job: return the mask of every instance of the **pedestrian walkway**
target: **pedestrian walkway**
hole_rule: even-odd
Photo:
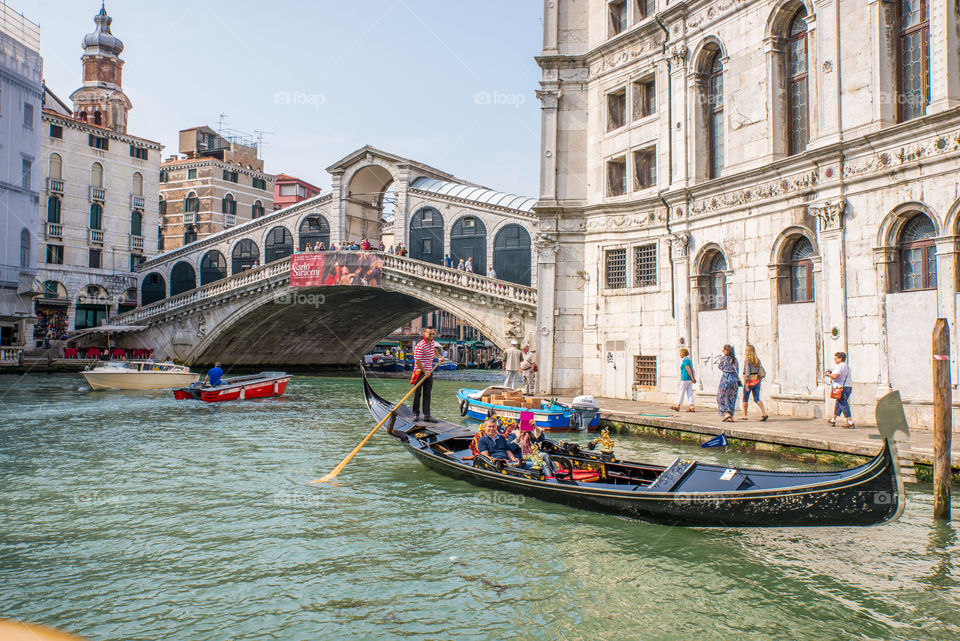
[[[598,398],[601,419],[643,426],[675,430],[712,436],[723,432],[729,437],[778,445],[873,457],[882,446],[875,423],[858,422],[855,429],[832,427],[823,419],[804,418],[792,416],[770,415],[766,422],[761,422],[758,409],[751,406],[750,420],[724,423],[714,407],[699,407],[694,413],[672,411],[667,404],[631,401],[622,399]],[[898,448],[901,460],[933,465],[933,434],[931,430],[914,430],[910,434],[910,444],[900,444]],[[952,442],[952,463],[955,468],[960,464],[960,434],[955,433]],[[570,404],[572,397],[557,399]]]

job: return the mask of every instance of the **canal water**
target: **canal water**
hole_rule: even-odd
[[[310,486],[306,483],[332,469],[372,426],[356,378],[296,376],[283,398],[215,406],[174,400],[169,392],[91,392],[77,375],[0,376],[0,616],[46,623],[97,641],[267,639],[741,639],[955,639],[960,637],[960,526],[931,522],[931,487],[910,486],[907,510],[897,523],[871,528],[755,529],[694,529],[654,525],[585,512],[478,488],[431,473],[382,435],[373,438],[333,485]],[[667,464],[676,456],[693,456],[740,465],[790,467],[778,461],[639,438],[618,438],[619,453]],[[456,420],[455,381],[436,381],[437,415]],[[409,386],[401,379],[374,382],[384,397],[398,399]]]

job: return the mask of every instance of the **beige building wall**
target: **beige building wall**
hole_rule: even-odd
[[[958,17],[949,1],[929,0],[929,101],[915,118],[901,114],[898,3],[749,0],[734,3],[657,1],[655,14],[642,16],[637,2],[626,2],[625,29],[616,34],[610,14],[620,2],[553,0],[544,3],[544,48],[541,57],[542,134],[539,255],[541,363],[552,392],[584,392],[673,404],[679,376],[678,347],[690,346],[697,370],[699,402],[715,408],[716,361],[723,343],[733,344],[741,358],[747,341],[755,345],[768,373],[761,393],[772,412],[820,417],[834,408],[822,374],[836,351],[847,351],[854,378],[854,414],[869,421],[876,397],[899,388],[915,425],[930,425],[930,333],[937,315],[949,318],[956,338],[956,256],[960,145],[960,76],[957,72]],[[791,149],[788,139],[788,27],[799,11],[806,11],[808,127],[805,149]],[[925,241],[935,247],[936,278],[918,291],[901,291],[905,225],[922,213],[936,229]],[[723,170],[710,177],[710,66],[716,51],[722,68]],[[814,247],[809,262],[815,292],[811,302],[790,302],[791,251],[802,237]],[[725,258],[726,300],[720,309],[711,309],[710,264],[718,253]],[[655,112],[634,114],[634,82],[655,80]],[[653,148],[656,179],[649,187],[635,182],[636,152]],[[626,193],[610,193],[608,162],[625,159]],[[654,279],[637,280],[637,251],[655,251]],[[611,125],[610,95],[626,92],[624,123]],[[607,270],[625,275],[623,286],[611,286]],[[623,269],[616,262],[623,249]]]

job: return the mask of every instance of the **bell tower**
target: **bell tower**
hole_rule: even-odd
[[[126,133],[128,112],[132,108],[132,104],[122,89],[122,67],[124,63],[119,57],[124,45],[110,30],[112,21],[102,4],[100,12],[93,18],[96,26],[95,31],[84,36],[82,43],[84,51],[82,58],[83,72],[83,85],[69,96],[74,104],[74,112],[77,117],[90,123],[108,128],[117,133]]]

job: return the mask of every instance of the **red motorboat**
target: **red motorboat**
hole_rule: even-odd
[[[198,381],[192,385],[174,390],[175,398],[179,400],[200,400],[206,402],[215,402],[272,397],[283,395],[291,376],[284,372],[262,372],[258,374],[225,379],[217,386],[205,386]]]

